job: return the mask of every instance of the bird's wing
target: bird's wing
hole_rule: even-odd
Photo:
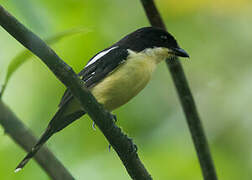
[[[127,49],[115,46],[103,51],[99,53],[91,59],[85,67],[78,75],[84,80],[86,86],[89,88],[93,86],[100,81],[115,69],[116,67],[127,59],[128,53]],[[73,97],[70,91],[66,89],[66,91],[59,106],[60,107],[58,111],[50,122],[46,130],[39,140],[33,148],[19,164],[15,170],[16,172],[22,169],[27,163],[36,153],[47,140],[55,133],[61,130],[73,122],[80,117],[86,113],[82,110],[80,110],[65,116],[62,115],[68,107],[67,103],[68,104]]]
[[[90,59],[87,64],[82,71],[78,74],[85,83],[86,87],[89,88],[93,87],[95,85],[103,79],[117,67],[127,59],[128,53],[127,49],[122,47],[117,46],[113,46],[111,47],[106,49],[100,52]],[[73,97],[69,89],[67,89],[64,94],[60,102],[59,107],[61,107]]]

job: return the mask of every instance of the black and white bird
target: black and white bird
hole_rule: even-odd
[[[174,37],[166,31],[158,28],[150,27],[144,27],[133,32],[127,35],[111,46],[98,53],[92,58],[89,61],[79,75],[85,83],[85,85],[95,97],[99,103],[103,105],[106,110],[111,111],[121,106],[126,103],[140,92],[148,83],[158,63],[166,59],[170,59],[176,56],[185,57],[190,57],[178,44]],[[25,165],[36,153],[45,142],[55,133],[61,130],[85,114],[85,109],[82,108],[77,100],[71,94],[70,90],[66,90],[59,105],[59,109],[58,110],[50,122],[46,130],[37,143],[20,163],[15,170],[16,172],[22,169]]]

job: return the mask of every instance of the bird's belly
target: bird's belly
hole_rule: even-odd
[[[91,91],[98,101],[99,103],[103,104],[106,109],[110,111],[115,109],[120,106],[126,103],[135,96],[146,86],[150,79],[153,71],[156,65],[153,61],[147,58],[139,57],[140,58],[129,59],[123,64],[121,65],[114,71],[99,83],[91,89]]]

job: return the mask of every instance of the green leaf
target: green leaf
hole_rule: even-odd
[[[16,70],[25,62],[31,57],[34,55],[27,49],[18,54],[17,56],[13,58],[8,67],[4,82],[2,86],[2,89],[0,93],[0,100],[1,98],[11,77]],[[91,30],[89,30],[85,28],[75,28],[77,29],[68,30],[57,34],[53,36],[46,39],[45,41],[46,43],[51,45],[66,37],[70,37],[69,36],[81,33],[87,33]]]

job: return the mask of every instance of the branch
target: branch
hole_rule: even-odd
[[[37,139],[33,136],[31,131],[26,128],[24,124],[20,121],[10,109],[0,100],[0,123],[3,127],[6,133],[9,134],[12,139],[24,149],[28,152],[37,141]],[[68,171],[52,153],[45,146],[41,148],[41,150],[35,155],[35,159],[38,163],[46,172],[52,179],[57,180],[74,180],[74,179]]]
[[[84,83],[66,63],[58,57],[56,53],[49,47],[37,36],[29,30],[16,19],[0,6],[0,25],[19,42],[37,56],[47,65],[60,81],[70,89],[72,93],[79,101],[82,106],[95,123],[100,129],[111,145],[117,153],[122,161],[132,179],[145,180],[151,180],[151,177],[141,162],[136,151],[137,151],[136,145],[134,145],[131,139],[121,132],[121,129],[116,126],[113,119],[113,116],[102,107],[88,90],[85,86]]]
[[[181,64],[177,59],[171,61],[165,60],[172,76],[173,81],[177,90],[178,95],[185,115],[197,153],[200,163],[203,174],[205,180],[217,180],[217,177],[214,166],[211,156],[207,141],[197,110],[193,97],[191,92],[186,78]],[[155,5],[153,0],[140,0],[143,6],[146,14],[152,26],[158,27],[166,29],[162,19]]]

